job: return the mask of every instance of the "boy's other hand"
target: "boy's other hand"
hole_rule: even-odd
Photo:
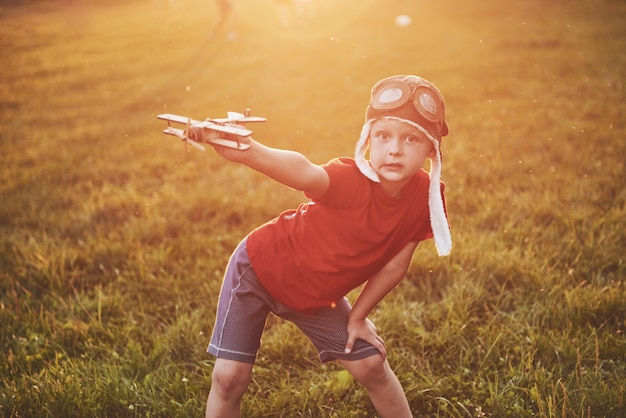
[[[372,345],[377,349],[378,349],[384,359],[386,359],[386,349],[384,341],[377,333],[375,325],[368,319],[350,319],[347,326],[348,340],[345,349],[345,353],[350,353],[352,350],[357,339],[361,339]]]

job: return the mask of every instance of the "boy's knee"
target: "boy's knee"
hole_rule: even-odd
[[[379,355],[373,355],[375,356],[370,356],[352,363],[350,366],[346,364],[347,368],[356,380],[366,388],[383,383],[387,378],[387,374],[390,370],[387,365],[385,360]]]
[[[230,362],[227,364],[220,364],[220,362],[216,362],[212,375],[212,390],[215,390],[219,393],[221,397],[241,397],[248,387],[251,377],[251,367],[246,364],[237,364],[237,362]]]

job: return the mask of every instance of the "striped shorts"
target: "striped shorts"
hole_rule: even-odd
[[[267,318],[270,312],[279,317],[294,323],[309,339],[315,347],[322,362],[337,360],[357,360],[381,353],[374,347],[361,339],[357,340],[351,353],[346,354],[344,351],[348,336],[346,327],[351,307],[347,299],[343,298],[334,308],[323,308],[311,315],[292,310],[274,299],[263,287],[254,272],[248,257],[245,238],[232,254],[224,277],[217,309],[216,320],[211,339],[207,352],[219,358],[254,364]]]

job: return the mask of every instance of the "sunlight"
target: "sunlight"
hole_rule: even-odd
[[[167,124],[156,116],[171,113],[203,119],[249,108],[268,122],[247,125],[262,144],[301,152],[316,163],[353,155],[373,83],[392,74],[417,74],[431,80],[444,94],[450,133],[443,142],[442,176],[455,246],[449,258],[439,260],[433,245],[421,245],[404,279],[370,315],[389,346],[389,364],[398,372],[415,415],[488,416],[543,416],[555,411],[568,416],[624,416],[625,270],[624,93],[626,36],[624,6],[613,0],[576,1],[412,0],[238,0],[234,26],[209,37],[219,11],[216,0],[14,0],[2,2],[1,12],[0,155],[0,330],[5,356],[0,356],[0,408],[11,416],[201,416],[211,381],[212,360],[205,354],[224,270],[233,247],[250,231],[307,197],[243,166],[224,161],[207,146],[205,153],[193,147],[181,157],[181,139],[161,133]],[[268,326],[242,416],[374,416],[366,394],[332,363],[319,367],[315,349],[297,328]]]
[[[343,27],[348,27],[361,16],[370,12],[377,0],[363,0],[356,8],[353,3],[328,0],[266,0],[252,3],[242,3],[240,7],[242,18],[249,25],[250,30],[266,36],[273,36],[296,40],[302,40],[320,37],[330,37],[334,32],[339,30]]]

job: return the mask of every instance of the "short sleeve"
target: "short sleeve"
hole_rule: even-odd
[[[369,196],[370,180],[365,177],[358,169],[353,159],[347,158],[335,158],[323,166],[329,176],[329,187],[326,193],[322,196],[312,196],[305,194],[308,198],[312,199],[315,203],[334,208],[346,208],[357,204]]]

